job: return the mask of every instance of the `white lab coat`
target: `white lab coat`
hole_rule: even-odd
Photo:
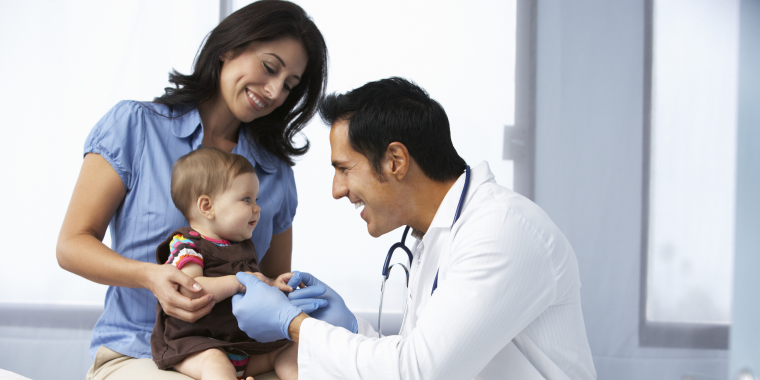
[[[575,255],[566,238],[540,208],[529,200],[495,183],[488,164],[484,162],[472,169],[470,187],[460,219],[450,228],[464,184],[464,173],[445,196],[425,236],[414,244],[408,296],[409,315],[401,335],[379,338],[367,321],[359,320],[359,335],[314,319],[306,319],[301,326],[298,354],[299,380],[318,379],[462,379],[596,379],[581,311],[579,274]],[[439,268],[438,288],[431,297],[432,283]]]

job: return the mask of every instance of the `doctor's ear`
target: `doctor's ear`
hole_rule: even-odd
[[[403,179],[409,169],[410,159],[409,153],[405,145],[399,142],[393,142],[388,145],[385,158],[389,170],[389,174],[399,180]]]
[[[196,206],[200,214],[207,219],[214,219],[214,212],[212,199],[207,195],[203,195],[198,198]]]

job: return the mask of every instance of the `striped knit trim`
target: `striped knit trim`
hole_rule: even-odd
[[[180,269],[189,262],[194,262],[203,267],[203,258],[201,254],[189,248],[184,248],[178,252],[172,255],[167,263],[177,266],[178,269]]]
[[[181,256],[176,264],[176,267],[181,270],[183,267],[189,263],[195,263],[204,268],[204,266],[203,259],[198,257],[192,256],[186,255],[188,256]]]

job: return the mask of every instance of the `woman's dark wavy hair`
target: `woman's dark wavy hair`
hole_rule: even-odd
[[[247,130],[247,137],[257,142],[290,165],[294,165],[292,157],[305,154],[310,146],[308,140],[302,147],[295,147],[293,139],[316,113],[319,100],[325,90],[327,79],[327,49],[323,36],[314,23],[300,6],[287,1],[277,0],[261,0],[243,7],[226,18],[209,34],[196,57],[192,74],[184,75],[175,70],[170,73],[168,80],[177,87],[167,87],[164,94],[153,101],[172,107],[190,104],[197,105],[214,97],[218,91],[222,63],[219,57],[231,50],[234,56],[241,54],[252,41],[269,41],[289,36],[302,44],[308,56],[307,66],[298,85],[293,88],[284,103],[268,115],[241,126]]]

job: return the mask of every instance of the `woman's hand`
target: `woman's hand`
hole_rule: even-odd
[[[153,293],[167,315],[192,323],[209,313],[215,304],[213,294],[207,294],[199,298],[192,299],[183,295],[179,292],[180,286],[190,292],[195,293],[202,292],[202,287],[195,279],[187,275],[172,265],[165,265],[149,264],[149,269],[145,274],[143,286]]]
[[[213,305],[210,305],[210,296],[193,300],[180,294],[178,290],[180,286],[197,293],[193,286],[195,280],[178,270],[174,266],[160,265],[133,260],[122,256],[103,245],[102,240],[110,220],[125,197],[126,189],[121,179],[111,165],[101,155],[90,153],[85,156],[59,236],[56,252],[59,265],[64,269],[95,282],[107,285],[136,288],[147,288],[155,295],[168,314],[185,321],[192,322],[209,313]]]

